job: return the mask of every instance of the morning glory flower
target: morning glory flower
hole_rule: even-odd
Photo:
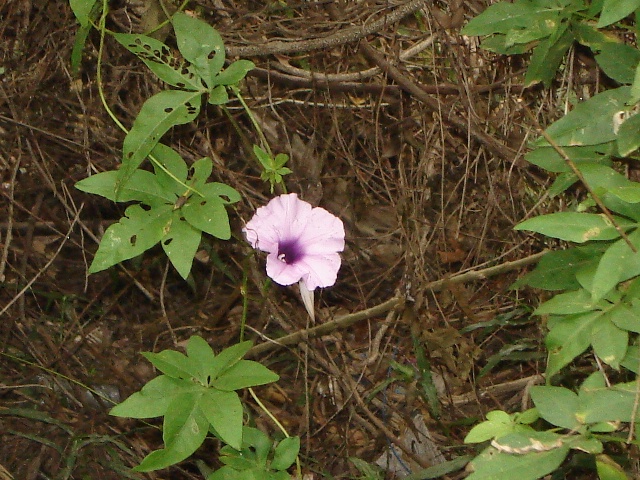
[[[311,292],[318,287],[328,287],[335,283],[341,262],[339,252],[343,251],[345,244],[344,226],[341,220],[323,208],[313,207],[307,202],[299,199],[296,193],[275,196],[266,206],[258,208],[254,216],[246,225],[243,230],[249,243],[255,248],[268,253],[266,264],[267,275],[280,285],[287,286],[298,282]]]

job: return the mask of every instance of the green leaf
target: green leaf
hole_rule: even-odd
[[[616,305],[607,312],[607,317],[619,328],[636,333],[640,333],[640,305],[638,305],[637,299],[634,299],[632,305],[628,306],[622,303]]]
[[[272,446],[270,439],[261,430],[250,427],[243,427],[243,450],[247,447],[254,447],[251,449],[255,454],[256,465],[265,466]]]
[[[559,25],[557,31],[549,38],[540,42],[534,49],[524,81],[525,86],[529,87],[538,83],[542,83],[547,87],[549,87],[564,56],[573,42],[573,36],[566,23]]]
[[[228,391],[270,383],[277,381],[280,377],[268,369],[261,364],[253,361],[245,360],[241,360],[223,372],[211,385],[219,390]]]
[[[614,226],[604,214],[596,214],[572,212],[560,212],[540,216],[529,219],[515,226],[514,230],[525,230],[532,231],[543,234],[547,236],[577,243],[583,243],[592,240],[611,240],[619,237],[619,234]],[[620,222],[624,219],[618,219]]]
[[[640,61],[640,52],[638,49],[625,44],[611,42],[605,44],[600,47],[601,52],[595,58],[598,64],[605,74],[610,78],[621,84],[633,84],[636,69]]]
[[[241,81],[245,77],[247,73],[255,68],[255,64],[253,62],[246,60],[238,60],[231,64],[214,78],[212,87],[215,86],[222,85],[226,86],[235,85]]]
[[[188,168],[180,154],[170,147],[159,143],[152,150],[151,155],[157,160],[153,164],[154,170],[157,178],[157,182],[164,191],[175,193],[170,203],[175,203],[176,198],[184,193],[186,189],[183,184],[186,183]],[[164,171],[158,164],[162,165],[170,174]]]
[[[76,18],[82,27],[90,26],[90,23],[92,19],[91,13],[93,9],[97,2],[97,0],[69,0],[70,6]]]
[[[605,27],[626,17],[640,7],[640,0],[604,0],[604,4],[597,26],[597,28]]]
[[[195,67],[190,63],[174,55],[171,49],[160,41],[142,34],[131,34],[115,33],[114,38],[128,50],[134,54],[143,61],[152,72],[161,80],[168,84],[178,88],[194,91],[203,91],[204,87],[200,78],[197,74]]]
[[[631,422],[634,412],[634,404],[636,395],[635,388],[635,381],[628,384],[615,385],[611,387],[589,388],[585,388],[581,390],[579,395],[580,403],[580,408],[578,414],[580,421],[585,424],[595,424],[603,422]]]
[[[614,368],[619,369],[620,363],[626,354],[629,340],[628,332],[619,328],[613,323],[609,317],[604,315],[599,322],[594,325],[591,342],[595,353],[599,356],[602,361]]]
[[[546,131],[559,146],[566,146],[597,145],[615,140],[616,136],[613,127],[613,113],[623,110],[630,93],[630,87],[621,87],[617,89],[607,90],[594,96],[586,101],[580,103],[570,112],[559,120],[554,122]],[[540,146],[549,144],[541,138],[534,143]]]
[[[495,34],[485,38],[481,42],[481,48],[496,53],[504,55],[515,55],[524,53],[531,49],[531,45],[515,45],[507,46],[507,36],[503,34]]]
[[[160,371],[171,377],[188,380],[199,377],[199,365],[181,353],[173,350],[164,350],[158,353],[144,352],[141,354],[149,361]]]
[[[199,400],[199,405],[207,419],[221,439],[233,448],[239,450],[242,444],[242,431],[243,409],[240,400],[235,392],[226,392],[210,388],[204,394]]]
[[[640,348],[637,346],[629,346],[625,357],[621,362],[621,366],[637,374],[640,373]]]
[[[101,241],[92,263],[89,269],[89,273],[96,273],[123,261],[134,257],[149,249],[159,242],[165,236],[165,229],[171,220],[173,208],[169,205],[155,206],[146,211],[139,205],[131,205],[126,209],[124,217],[117,223],[110,226],[106,231]]]
[[[195,227],[218,238],[225,239],[230,238],[231,232],[225,204],[237,202],[240,198],[238,192],[229,186],[219,183],[210,183],[200,187],[197,187],[199,192],[203,193],[203,197],[193,194],[181,209],[181,211],[187,221]]]
[[[563,447],[541,452],[532,452],[525,455],[516,455],[500,452],[492,447],[486,449],[469,464],[473,472],[465,480],[491,480],[517,478],[519,480],[536,480],[556,470],[566,457],[569,451],[569,447]]]
[[[523,277],[513,284],[511,288],[519,288],[525,285],[540,289],[551,290],[573,290],[578,289],[580,285],[576,278],[576,274],[582,269],[597,263],[604,247],[600,245],[596,244],[562,250],[550,251],[542,258],[534,270]]]
[[[538,307],[533,313],[537,315],[553,314],[562,315],[579,314],[592,311],[599,307],[598,303],[594,302],[590,293],[582,288],[578,290],[571,291],[558,294]]]
[[[229,99],[228,93],[224,85],[220,85],[215,87],[209,92],[208,99],[208,103],[212,105],[221,105],[227,103]]]
[[[640,274],[640,253],[634,253],[629,247],[623,238],[612,244],[605,252],[600,260],[592,285],[592,295],[594,300],[602,298],[620,282],[636,276]],[[640,245],[640,230],[637,230],[628,235],[629,240],[637,249]]]
[[[609,457],[605,455],[599,455],[596,459],[596,467],[599,480],[629,480],[629,478],[624,471],[624,469]]]
[[[560,370],[588,348],[591,342],[591,334],[594,323],[600,318],[602,312],[591,312],[586,314],[580,314],[569,316],[558,321],[549,332],[545,340],[545,343],[549,352],[546,374],[549,379]]]
[[[270,465],[271,469],[283,471],[287,469],[294,463],[296,458],[297,458],[300,447],[300,438],[297,436],[284,438],[277,446],[274,453],[273,459]]]
[[[611,143],[603,144],[563,148],[566,155],[581,169],[586,164],[598,164],[611,165]],[[528,162],[553,173],[573,172],[566,162],[550,145],[546,147],[539,147],[526,154],[525,158]]]
[[[246,341],[231,346],[223,350],[217,355],[212,363],[207,366],[207,375],[211,377],[212,380],[217,378],[224,372],[241,360],[243,356],[247,353],[252,346],[252,341]]]
[[[464,443],[479,443],[487,441],[493,438],[497,438],[512,432],[514,431],[515,424],[511,416],[503,411],[497,410],[486,413],[487,421],[482,422],[472,428],[464,439]]]
[[[545,385],[546,386],[533,386],[530,390],[531,398],[535,405],[541,417],[553,425],[571,430],[582,426],[576,417],[579,407],[579,399],[577,394],[565,388]]]
[[[192,267],[193,260],[197,252],[201,239],[201,230],[193,227],[185,218],[180,210],[174,210],[171,221],[166,234],[161,240],[161,244],[164,251],[174,267],[183,278],[187,279]]]
[[[190,393],[181,395],[171,403],[164,418],[163,437],[165,448],[151,453],[134,469],[135,471],[146,472],[168,467],[181,461],[193,454],[204,441],[208,430],[208,422],[198,405],[199,394]]]
[[[503,33],[505,34],[514,29],[527,29],[531,24],[532,20],[540,10],[538,10],[533,2],[521,0],[513,3],[501,2],[491,5],[479,15],[470,20],[468,24],[461,31],[461,35],[476,36],[487,35],[495,33]]]
[[[217,31],[211,26],[202,20],[193,17],[180,12],[173,16],[172,22],[175,30],[178,48],[186,60],[194,65],[198,74],[204,81],[210,89],[217,85],[212,80],[224,64],[225,54],[223,40]]]
[[[129,179],[126,184],[122,186],[118,197],[115,190],[119,175],[117,171],[108,171],[96,174],[77,182],[75,186],[80,190],[89,193],[102,196],[114,202],[121,202],[138,201],[149,206],[158,206],[175,201],[175,196],[169,191],[164,190],[162,186],[159,184],[157,176],[150,172],[142,170],[136,170]]]
[[[197,335],[192,335],[189,340],[186,348],[187,356],[190,362],[197,366],[199,373],[198,377],[204,385],[208,385],[210,379],[206,378],[209,376],[209,367],[215,360],[215,355],[210,345],[201,337]]]
[[[617,135],[617,143],[619,154],[622,156],[628,156],[639,148],[640,148],[640,115],[633,113],[623,121],[618,130]],[[637,186],[636,182],[632,183]],[[640,200],[636,200],[635,204]]]
[[[126,183],[133,173],[157,144],[161,137],[172,127],[190,122],[198,115],[200,109],[201,93],[171,90],[161,92],[148,99],[144,104],[131,129],[125,138],[123,145],[123,162],[119,172],[119,178],[118,191]]]
[[[77,31],[75,36],[71,54],[71,73],[74,78],[78,78],[82,61],[85,44],[92,27],[90,23],[89,25],[80,26]]]
[[[147,383],[140,391],[133,394],[121,403],[112,408],[108,414],[119,417],[140,418],[150,418],[163,416],[176,395],[182,394],[185,386],[184,382],[164,375],[160,375]]]

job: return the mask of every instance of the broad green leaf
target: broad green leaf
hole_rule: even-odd
[[[146,100],[131,129],[125,138],[123,145],[123,162],[119,172],[119,178],[118,191],[126,183],[133,173],[157,144],[162,136],[172,127],[190,122],[197,116],[200,109],[201,93],[171,90],[161,92]]]
[[[212,80],[224,64],[225,54],[223,40],[215,29],[204,21],[180,12],[173,16],[172,22],[175,30],[178,47],[185,59],[194,65],[198,74],[205,82],[210,89],[215,85]]]
[[[635,392],[635,387],[630,391],[622,386],[613,386],[603,388],[585,389],[581,391],[579,396],[580,404],[578,415],[581,422],[587,424],[594,424],[604,422],[630,422],[632,418],[634,410]]]
[[[174,210],[168,231],[161,241],[162,248],[174,267],[185,280],[190,273],[193,261],[201,241],[201,230],[195,228],[185,219],[180,210]]]
[[[534,270],[523,277],[513,284],[512,288],[519,288],[525,285],[540,289],[551,290],[573,290],[577,289],[581,286],[576,279],[576,275],[581,269],[597,263],[599,257],[602,253],[602,247],[596,244],[562,250],[551,251],[544,255]]]
[[[531,452],[524,455],[517,455],[501,452],[492,447],[486,449],[470,463],[472,472],[465,480],[491,480],[515,478],[519,480],[536,480],[556,470],[565,459],[569,451],[569,447],[563,446],[562,447],[542,452]]]
[[[605,27],[622,19],[633,13],[636,9],[640,8],[640,0],[604,0],[604,4],[597,26],[599,28]]]
[[[496,53],[504,55],[516,55],[524,53],[531,49],[531,45],[517,45],[507,46],[506,42],[507,38],[505,34],[495,34],[485,38],[481,42],[481,48]]]
[[[207,374],[212,379],[218,378],[220,374],[224,372],[241,360],[243,356],[247,353],[252,346],[252,341],[246,341],[231,346],[221,351],[215,358],[213,363],[209,364]]]
[[[534,49],[524,81],[526,87],[539,83],[543,83],[547,87],[549,87],[564,56],[573,42],[573,37],[566,23],[562,23],[558,27],[557,31],[547,39],[541,41]]]
[[[640,350],[638,346],[629,346],[625,357],[621,362],[621,366],[637,374],[640,373]]]
[[[226,392],[209,388],[199,400],[199,406],[209,422],[213,427],[222,440],[233,448],[239,450],[242,444],[242,431],[243,409],[240,400],[235,392]]]
[[[234,62],[221,72],[217,76],[213,78],[213,85],[210,87],[221,85],[226,86],[235,85],[241,81],[245,77],[247,73],[255,68],[255,64],[253,62],[246,60],[239,60]]]
[[[70,6],[75,16],[79,23],[82,27],[86,27],[90,26],[90,21],[92,20],[91,15],[92,10],[96,4],[98,0],[69,0]]]
[[[255,455],[257,465],[265,466],[272,447],[272,442],[262,431],[256,428],[248,427],[243,427],[243,450],[247,447],[253,447],[252,449]]]
[[[625,44],[611,42],[605,44],[600,47],[600,53],[594,57],[600,67],[608,77],[621,84],[632,84],[635,76],[635,72],[640,60],[640,52],[638,49]]]
[[[601,441],[595,438],[589,436],[583,435],[572,435],[569,441],[566,442],[567,446],[574,450],[578,450],[595,455],[601,453],[603,450],[603,445]],[[589,431],[592,432],[594,431],[590,425]]]
[[[581,424],[576,417],[580,404],[578,395],[571,391],[565,388],[545,385],[546,386],[533,386],[530,390],[531,398],[535,405],[540,416],[548,422],[556,426],[571,430],[580,427]]]
[[[578,181],[578,177],[572,172],[565,172],[558,175],[551,186],[548,190],[548,193],[551,199],[562,193]]]
[[[181,209],[181,211],[185,218],[191,225],[200,230],[222,239],[226,239],[230,238],[231,232],[225,204],[228,203],[227,199],[231,201],[237,201],[239,196],[237,192],[227,185],[216,183],[210,183],[198,188],[204,197],[193,194]]]
[[[153,73],[164,82],[177,88],[195,91],[203,91],[204,87],[198,75],[194,66],[190,63],[176,56],[169,47],[160,41],[148,36],[140,34],[133,34],[115,33],[114,38],[122,45],[142,60]]]
[[[129,179],[126,184],[122,186],[117,197],[115,190],[119,175],[117,171],[113,170],[96,174],[79,181],[75,186],[80,190],[89,193],[102,196],[114,202],[121,202],[138,201],[146,205],[151,206],[163,205],[167,203],[171,203],[175,200],[175,196],[169,191],[164,190],[162,186],[159,184],[157,176],[150,172],[142,170],[136,170]]]
[[[583,289],[571,291],[558,294],[542,304],[533,313],[539,315],[551,314],[564,315],[579,314],[592,311],[599,307],[598,303],[594,302],[590,293]]]
[[[611,192],[621,189],[633,187],[636,183],[629,180],[624,176],[609,166],[594,164],[581,166],[581,171],[586,181],[593,190],[604,189]]]
[[[123,261],[139,255],[159,242],[165,234],[165,229],[171,220],[172,214],[172,205],[156,206],[147,211],[139,205],[131,205],[126,209],[125,214],[118,223],[111,225],[106,231],[101,241],[92,263],[89,269],[89,273],[96,273]]]
[[[602,298],[620,282],[627,280],[640,274],[640,253],[634,253],[629,247],[623,238],[612,244],[605,252],[600,260],[592,285],[592,295],[595,300]],[[640,244],[640,230],[637,230],[628,235],[628,239],[637,249]]]
[[[491,439],[503,436],[514,431],[514,427],[515,425],[512,418],[508,413],[501,411],[492,411],[486,414],[487,420],[473,427],[466,436],[463,443],[479,443],[487,441]]]
[[[208,99],[208,103],[212,105],[221,105],[227,103],[229,100],[229,96],[225,86],[221,85],[215,87],[209,92]]]
[[[489,6],[486,10],[479,15],[471,19],[467,25],[461,30],[462,35],[476,36],[487,35],[495,33],[503,33],[505,34],[514,29],[526,29],[539,11],[533,2],[525,0],[520,0],[513,3],[508,3],[503,1]]]
[[[170,404],[176,396],[182,394],[185,386],[184,382],[164,375],[160,375],[147,383],[140,391],[133,394],[121,403],[112,408],[108,414],[119,417],[140,418],[150,418],[162,416],[165,414]]]
[[[183,394],[172,402],[164,418],[163,437],[165,445],[164,449],[155,451],[145,457],[141,463],[133,470],[144,472],[152,471],[168,467],[181,461],[193,454],[204,441],[208,430],[208,422],[197,403],[198,395],[194,394]]]
[[[277,470],[286,470],[294,463],[300,448],[300,438],[297,436],[284,438],[276,447],[272,461],[270,465],[271,468]]]
[[[623,303],[620,303],[616,305],[607,312],[607,318],[619,328],[625,330],[636,333],[640,333],[640,309],[637,302],[635,298],[631,307]]]
[[[611,320],[609,316],[605,315],[594,325],[591,342],[595,353],[599,356],[601,360],[615,369],[619,369],[620,363],[623,359],[627,350],[629,340],[628,332],[617,327]]]
[[[593,145],[563,148],[566,155],[582,170],[582,165],[594,163],[598,164],[611,165],[611,144],[601,144],[597,145]],[[572,172],[571,168],[567,165],[566,161],[550,146],[539,147],[526,154],[525,158],[528,162],[546,170],[555,173]]]
[[[223,372],[211,385],[219,390],[230,391],[275,382],[280,377],[261,364],[253,361],[245,360],[241,360]]]
[[[599,29],[593,28],[595,27],[592,23],[582,22],[574,22],[570,25],[577,42],[588,47],[593,51],[600,51],[604,45],[611,43],[615,43],[616,39],[609,36]],[[597,2],[592,2],[591,5],[597,4]]]
[[[566,146],[597,145],[615,140],[616,136],[613,127],[613,114],[624,109],[630,93],[630,87],[621,87],[616,89],[607,90],[594,96],[586,101],[580,103],[570,112],[548,128],[547,132],[559,146]],[[540,146],[549,144],[541,138],[534,143]]]
[[[198,378],[199,368],[198,364],[181,353],[174,350],[164,350],[158,353],[144,352],[141,354],[159,370],[170,377],[188,380],[194,378]]]
[[[561,369],[572,361],[589,347],[591,340],[591,334],[594,323],[598,321],[602,313],[600,312],[589,312],[591,313],[573,315],[560,320],[553,327],[547,335],[545,343],[549,352],[546,373],[548,380]]]
[[[515,226],[514,230],[527,230],[543,234],[547,236],[577,243],[582,243],[593,240],[610,240],[619,237],[619,234],[614,226],[604,214],[596,214],[572,212],[559,212],[540,216],[529,219]],[[624,219],[617,219],[621,221]]]
[[[640,148],[640,114],[634,113],[623,121],[619,128],[617,135],[617,142],[619,154],[622,156],[628,156],[639,148]],[[633,203],[638,203],[640,200],[637,200]],[[633,182],[636,186],[637,186],[637,182]]]

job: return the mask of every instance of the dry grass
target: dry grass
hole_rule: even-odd
[[[361,40],[306,51],[306,43],[342,35],[345,30],[394,11],[386,1],[337,2],[288,2],[210,1],[196,2],[203,16],[219,29],[232,54],[263,45],[263,39],[287,40],[290,50],[274,55],[254,51],[250,58],[258,65],[243,88],[275,152],[291,153],[293,170],[288,189],[342,217],[349,235],[338,285],[319,294],[319,322],[325,322],[401,296],[415,300],[303,344],[261,355],[259,359],[283,377],[279,383],[258,392],[292,434],[302,435],[305,469],[322,478],[353,478],[357,472],[347,459],[354,456],[373,461],[404,431],[412,415],[422,414],[438,446],[448,460],[458,455],[466,428],[458,425],[496,408],[515,409],[527,400],[522,389],[539,374],[541,332],[525,313],[538,299],[508,290],[519,271],[509,271],[481,280],[448,283],[432,289],[432,282],[527,257],[543,247],[511,229],[516,222],[545,208],[535,204],[548,179],[522,162],[526,141],[533,133],[520,108],[524,62],[494,57],[478,49],[475,40],[458,35],[463,21],[478,13],[482,2],[441,2],[379,29]],[[138,352],[179,346],[192,334],[202,335],[219,349],[237,340],[242,309],[242,277],[248,275],[249,327],[257,342],[308,328],[305,311],[293,290],[272,287],[264,293],[262,262],[240,238],[240,226],[270,196],[247,149],[225,116],[211,107],[193,124],[172,131],[169,141],[189,160],[211,155],[216,166],[213,176],[239,190],[244,200],[232,213],[235,237],[228,243],[206,240],[190,286],[173,273],[158,249],[119,268],[88,277],[85,271],[96,249],[95,239],[123,213],[121,207],[74,190],[73,184],[93,172],[116,168],[123,136],[101,107],[95,73],[97,36],[89,37],[81,78],[73,79],[68,69],[75,22],[66,2],[9,0],[0,9],[0,167],[2,174],[1,275],[0,372],[0,478],[119,478],[162,441],[157,430],[108,417],[106,408],[86,387],[101,389],[116,400],[132,393],[154,374]],[[143,101],[161,87],[135,58],[108,40],[103,63],[107,102],[125,125],[130,125]],[[405,378],[381,388],[398,373],[393,363],[416,366],[415,343],[425,346],[439,390],[440,419],[432,418],[417,381]],[[524,93],[546,123],[561,114],[564,99],[539,91]],[[432,100],[426,103],[403,89],[377,65],[371,47]],[[479,379],[478,374],[491,356],[509,344],[521,344],[529,355],[518,361],[501,363]],[[137,24],[133,5],[115,1],[109,27],[118,29]],[[201,478],[192,461],[177,469],[133,478]],[[591,87],[580,83],[586,68],[574,58],[573,76],[556,93]],[[228,106],[249,142],[255,137],[237,102]],[[250,414],[259,426],[273,433],[271,424],[247,397]],[[216,445],[208,442],[199,457],[214,466]]]

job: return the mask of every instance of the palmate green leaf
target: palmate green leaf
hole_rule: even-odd
[[[593,326],[591,343],[595,353],[599,356],[601,360],[615,369],[619,369],[620,363],[625,357],[629,341],[629,336],[627,331],[620,328],[613,323],[610,315],[603,315],[600,320]]]
[[[472,472],[465,480],[491,480],[516,478],[520,480],[536,480],[556,470],[565,459],[569,451],[569,447],[564,446],[548,451],[528,453],[524,455],[518,455],[500,452],[493,447],[486,448],[480,455],[470,462]]]
[[[201,395],[197,393],[187,393],[179,396],[171,403],[164,417],[163,431],[164,449],[155,451],[145,457],[141,463],[133,470],[143,472],[152,471],[168,467],[181,461],[193,454],[204,441],[208,431],[208,421],[198,405],[198,401]]]
[[[225,391],[229,391],[276,382],[280,377],[261,364],[253,361],[245,360],[240,360],[232,366],[224,371],[216,380],[212,382],[212,387]]]
[[[190,122],[197,116],[200,110],[201,92],[192,92],[169,90],[158,93],[145,102],[123,144],[123,162],[119,172],[119,182],[117,186],[117,193],[127,182],[133,173],[154,148],[162,136],[172,127]]]
[[[634,277],[640,274],[640,253],[634,253],[627,244],[624,239],[620,239],[612,244],[605,252],[601,258],[593,280],[591,293],[594,300],[601,299],[619,283]],[[628,235],[628,239],[637,249],[640,244],[640,230],[637,230]]]
[[[111,225],[106,231],[101,241],[92,263],[89,269],[89,273],[96,273],[123,261],[139,255],[155,245],[164,237],[166,228],[172,217],[172,205],[152,206],[149,210],[145,210],[139,205],[131,205],[126,209],[125,214],[118,223]]]
[[[225,54],[223,40],[217,31],[211,26],[202,20],[180,12],[173,16],[172,22],[175,30],[178,47],[184,58],[193,64],[198,74],[210,89],[217,85],[212,80],[218,73],[224,64]]]
[[[200,244],[202,233],[199,229],[193,227],[184,217],[180,210],[173,210],[172,217],[166,235],[162,238],[161,243],[163,249],[169,259],[182,278],[187,279],[191,270],[194,258]]]
[[[196,228],[212,235],[218,238],[225,239],[230,238],[231,233],[228,216],[226,209],[226,204],[237,202],[240,198],[238,192],[231,187],[220,183],[213,182],[197,188],[202,193],[203,197],[193,194],[180,210],[188,222]]]
[[[566,23],[558,24],[557,30],[547,39],[541,41],[534,49],[524,81],[525,86],[529,87],[538,83],[542,83],[547,87],[549,87],[566,53],[573,42],[573,36]]]
[[[617,141],[618,151],[621,156],[628,156],[639,148],[640,148],[640,116],[636,112],[626,119],[620,126],[617,135]],[[636,185],[637,185],[637,182],[632,182]]]
[[[157,206],[175,202],[175,197],[171,191],[167,191],[159,184],[157,176],[150,172],[142,170],[136,170],[124,186],[123,184],[117,198],[115,189],[118,178],[118,172],[114,170],[99,173],[86,178],[76,183],[75,186],[80,190],[89,193],[102,196],[114,202],[121,202],[138,201],[149,206]]]
[[[112,408],[108,414],[119,417],[140,418],[150,418],[162,416],[165,414],[170,404],[176,396],[181,395],[184,391],[186,387],[191,387],[190,382],[186,384],[183,380],[176,379],[165,375],[160,375],[147,383],[140,391],[133,394],[121,403]]]
[[[540,216],[529,219],[515,226],[514,230],[524,230],[531,231],[543,234],[547,236],[577,243],[582,243],[593,240],[611,240],[619,237],[619,234],[614,226],[604,214],[596,214],[572,212],[560,212]],[[615,220],[623,224],[628,224],[631,222],[619,217]]]
[[[549,379],[565,366],[567,365],[588,348],[591,342],[593,325],[598,321],[603,313],[599,311],[573,315],[558,320],[547,335],[545,339],[545,343],[549,353],[546,372],[547,379]]]
[[[636,69],[640,61],[640,50],[631,46],[620,43],[610,42],[600,46],[600,53],[595,56],[595,60],[606,75],[610,78],[621,84],[629,84],[633,83]]]
[[[602,11],[596,28],[602,28],[618,21],[626,17],[632,13],[637,9],[640,8],[640,0],[604,0]]]
[[[242,432],[243,408],[237,393],[221,391],[210,387],[200,398],[198,403],[202,411],[211,425],[222,440],[233,448],[239,450],[242,444]]]
[[[621,87],[617,89],[607,90],[594,96],[588,100],[580,103],[570,112],[548,128],[547,132],[559,146],[595,145],[602,144],[615,140],[616,136],[613,127],[613,114],[624,109],[630,94],[630,87]],[[538,146],[548,145],[545,139],[541,138],[534,143]]]
[[[122,45],[142,60],[153,73],[160,79],[168,84],[181,89],[196,91],[203,91],[204,87],[193,65],[174,55],[170,48],[160,41],[148,36],[140,34],[133,34],[115,33],[114,38]]]

